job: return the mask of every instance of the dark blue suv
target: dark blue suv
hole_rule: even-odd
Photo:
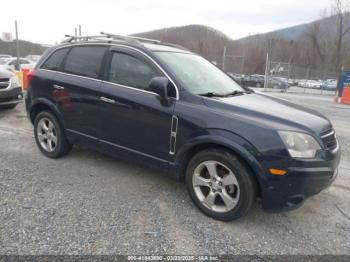
[[[283,100],[242,88],[223,72],[205,59],[180,47],[148,39],[110,35],[102,35],[93,37],[69,38],[65,42],[46,51],[29,77],[29,89],[26,96],[26,109],[34,128],[36,143],[43,154],[52,158],[58,158],[68,153],[74,144],[81,144],[109,154],[160,169],[166,174],[185,181],[189,193],[196,206],[207,215],[225,221],[236,219],[246,214],[258,196],[262,199],[263,208],[267,210],[287,210],[300,206],[307,197],[316,194],[330,185],[337,175],[337,169],[340,159],[340,151],[335,132],[330,122],[321,114]]]

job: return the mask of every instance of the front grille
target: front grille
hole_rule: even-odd
[[[15,98],[17,97],[8,97],[4,98],[0,98],[0,103],[4,103],[9,102],[17,99]]]
[[[8,78],[0,78],[0,89],[7,89],[5,88],[9,87],[10,83],[10,79]]]
[[[322,141],[326,149],[333,151],[333,150],[337,148],[338,145],[337,142],[335,131],[332,129],[326,132],[323,132],[321,135]]]

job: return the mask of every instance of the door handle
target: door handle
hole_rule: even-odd
[[[55,84],[54,83],[53,88],[60,90],[64,90],[65,88],[62,86],[60,86]]]
[[[104,97],[100,97],[100,100],[107,103],[114,104],[115,102],[115,100]]]

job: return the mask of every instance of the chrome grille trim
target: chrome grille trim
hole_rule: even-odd
[[[337,152],[339,148],[339,144],[336,137],[336,134],[333,128],[326,133],[323,133],[323,135],[321,135],[322,142],[324,146],[325,149],[330,151],[333,153]]]
[[[335,134],[335,132],[333,129],[331,132],[320,137],[322,138],[322,139],[330,136]]]

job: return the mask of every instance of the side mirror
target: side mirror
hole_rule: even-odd
[[[168,90],[169,80],[165,77],[155,77],[151,79],[151,80],[148,87],[148,91],[153,92],[159,95],[161,99],[162,100],[168,102],[169,100],[168,94]]]

